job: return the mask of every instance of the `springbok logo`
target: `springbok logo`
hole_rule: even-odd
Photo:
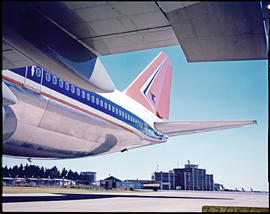
[[[163,64],[166,59],[166,57],[153,73],[150,77],[145,83],[140,90],[141,92],[148,102],[153,110],[154,112],[156,108],[155,109],[156,102],[155,98],[157,98],[155,94],[150,90],[152,85],[153,85],[155,79],[158,75],[159,71],[160,71]]]

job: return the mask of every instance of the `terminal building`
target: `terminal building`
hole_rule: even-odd
[[[175,189],[174,186],[174,174],[173,170],[168,171],[170,172],[161,172],[163,171],[158,172],[154,172],[152,176],[152,180],[156,182],[160,182],[160,189],[164,190],[168,190]]]
[[[160,189],[167,190],[173,189],[180,190],[193,190],[212,191],[214,190],[214,186],[213,175],[211,174],[206,174],[206,169],[202,169],[198,168],[198,165],[192,164],[188,161],[188,164],[185,165],[185,168],[176,168],[167,172],[161,172],[163,171],[153,173],[152,178],[155,182],[160,182]]]

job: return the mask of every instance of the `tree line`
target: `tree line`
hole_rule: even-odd
[[[14,177],[25,178],[51,178],[49,179],[58,178],[63,178],[73,180],[83,180],[87,179],[87,176],[83,175],[81,175],[77,172],[73,172],[72,170],[68,170],[64,168],[60,172],[56,166],[55,166],[49,169],[42,167],[40,168],[39,166],[26,164],[26,166],[21,165],[19,166],[14,166],[9,168],[5,165],[4,169],[2,165],[2,177],[9,177],[16,178]]]

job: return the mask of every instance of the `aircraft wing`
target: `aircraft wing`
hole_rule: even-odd
[[[257,124],[256,120],[248,120],[244,121],[197,121],[165,122],[157,122],[154,124],[156,129],[162,133],[167,135],[169,137],[188,134],[192,134],[196,133],[212,131],[219,130],[234,128],[241,127],[245,125],[248,125]]]
[[[267,59],[266,34],[270,32],[268,20],[264,14],[269,14],[269,10],[265,9],[267,4],[262,1],[262,9],[259,1],[255,2],[211,2],[189,1],[185,2],[149,1],[143,2],[123,1],[26,1],[5,1],[2,5],[2,47],[2,69],[9,69],[34,65],[39,65],[59,77],[83,88],[95,91],[114,91],[114,85],[106,71],[101,65],[95,61],[96,57],[107,55],[176,45],[180,45],[186,57],[188,62],[239,60]],[[264,26],[264,20],[266,24],[266,30]]]
[[[269,27],[265,33],[263,19],[269,25],[267,17],[264,17],[270,12],[266,8],[268,2],[262,2],[263,7],[260,6],[260,2],[219,2],[181,1],[177,2],[157,1],[140,2],[108,1],[87,1],[83,2],[71,1],[55,1],[31,2],[11,2],[3,4],[3,12],[5,15],[5,5],[8,4],[11,8],[8,12],[13,15],[18,24],[21,20],[24,14],[18,12],[16,5],[25,10],[30,7],[31,11],[27,13],[28,18],[31,24],[28,30],[32,33],[39,32],[36,36],[43,33],[55,35],[51,28],[47,30],[46,26],[40,26],[30,27],[41,17],[43,17],[72,37],[72,39],[80,43],[90,51],[99,56],[155,48],[177,45],[181,46],[189,62],[207,61],[230,60],[267,59],[267,51],[265,34],[269,33]],[[3,48],[3,63],[10,67],[3,67],[8,70],[12,66],[22,67],[30,65],[31,58],[22,58],[23,53],[18,54],[11,50],[16,47],[9,46],[4,43]],[[56,42],[62,42],[61,38],[55,37]],[[36,10],[39,15],[34,17]],[[6,22],[3,15],[2,23]],[[5,37],[4,29],[3,33]]]
[[[38,65],[59,77],[73,84],[95,92],[110,92],[114,91],[115,87],[105,68],[100,61],[97,52],[83,43],[56,22],[43,11],[40,10],[40,6],[48,7],[56,13],[62,16],[62,12],[53,10],[54,8],[58,8],[62,5],[49,5],[30,2],[3,2],[2,14],[3,44],[3,69],[8,69],[33,65]]]

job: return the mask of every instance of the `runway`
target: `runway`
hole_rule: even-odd
[[[160,191],[156,192],[150,191],[139,192],[135,191],[128,193],[114,193],[110,192],[100,193],[80,193],[76,194],[62,193],[56,193],[16,194],[2,194],[2,211],[23,212],[105,212],[185,212],[201,212],[203,206],[234,206],[257,207],[262,207],[269,208],[269,193],[237,192],[213,192],[191,191]]]

